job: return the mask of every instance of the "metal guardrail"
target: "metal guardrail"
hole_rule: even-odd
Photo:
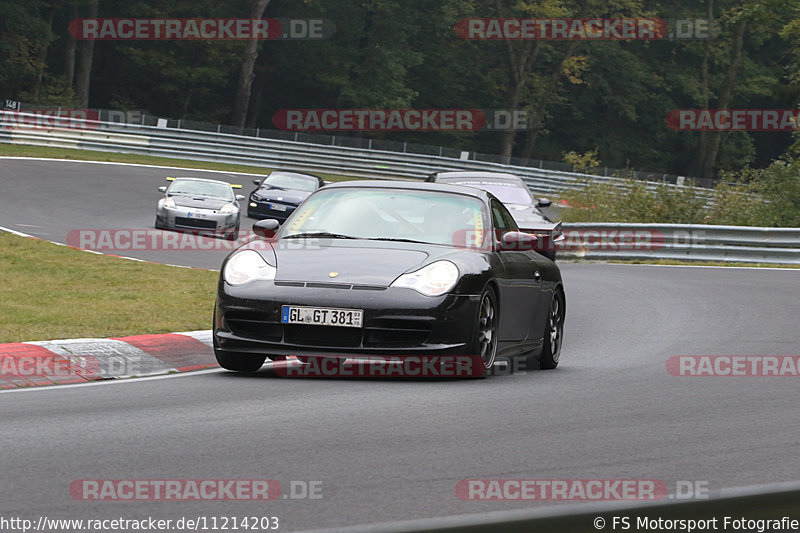
[[[358,177],[389,179],[422,179],[431,172],[446,170],[462,170],[511,172],[521,177],[538,196],[553,194],[571,188],[580,187],[584,180],[622,185],[625,181],[619,178],[581,174],[429,155],[393,152],[317,144],[152,126],[61,118],[69,127],[56,128],[24,127],[19,126],[19,112],[9,116],[0,111],[0,142],[131,153],[197,160],[333,173]],[[564,225],[566,239],[558,256],[566,258],[611,259],[665,259],[800,264],[800,229],[772,228],[751,228],[727,226],[587,223]],[[710,190],[696,189],[695,193],[710,201]],[[658,187],[660,183],[647,182],[649,187]]]
[[[781,264],[800,264],[800,228],[774,228],[706,225],[610,223],[563,223],[565,238],[558,251],[558,257],[565,259],[624,259],[656,259],[699,261],[746,262]]]
[[[421,179],[433,172],[445,170],[462,170],[508,172],[519,175],[538,196],[548,195],[579,186],[586,181],[624,184],[621,178],[566,172],[483,161],[468,160],[432,155],[394,152],[271,139],[202,131],[123,123],[87,120],[65,117],[57,119],[67,127],[20,126],[21,116],[35,120],[37,115],[21,112],[0,112],[0,142],[129,153],[196,160],[333,173],[357,177],[396,179]],[[646,182],[652,189],[662,184],[657,182]],[[698,193],[707,196],[705,190],[699,188]]]

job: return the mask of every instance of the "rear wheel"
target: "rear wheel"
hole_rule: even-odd
[[[493,288],[487,288],[481,295],[477,320],[475,331],[476,335],[476,342],[475,342],[477,354],[480,358],[483,366],[483,372],[479,377],[484,377],[490,374],[497,354],[497,329],[499,315],[498,312],[497,301]]]
[[[565,314],[564,297],[561,291],[556,291],[553,296],[545,328],[542,352],[540,359],[540,369],[553,369],[558,366],[563,339],[563,330]]]

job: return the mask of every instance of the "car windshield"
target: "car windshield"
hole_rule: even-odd
[[[469,180],[463,181],[447,181],[449,183],[479,188],[489,192],[499,199],[503,204],[531,205],[533,200],[529,191],[521,185],[509,183]]]
[[[207,197],[228,200],[234,200],[234,195],[231,186],[225,183],[196,180],[177,179],[172,184],[167,191],[167,194],[173,196],[190,196]]]
[[[485,217],[481,201],[465,195],[427,191],[392,189],[347,188],[324,190],[313,195],[289,218],[279,234],[279,238],[298,238],[304,236],[336,235],[364,239],[391,240],[404,240],[450,246],[455,246],[471,235],[480,233],[485,226]]]
[[[315,178],[291,174],[273,173],[268,176],[264,181],[261,186],[276,187],[287,189],[294,189],[309,192],[314,192],[318,187],[319,181]]]

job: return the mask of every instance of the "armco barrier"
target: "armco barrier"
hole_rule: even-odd
[[[557,254],[564,259],[665,259],[699,261],[750,262],[784,264],[800,264],[800,228],[774,228],[704,225],[605,223],[563,223],[565,238]]]
[[[620,178],[573,173],[439,156],[324,145],[202,131],[110,122],[88,121],[71,118],[60,118],[61,122],[74,127],[20,126],[20,117],[35,117],[28,113],[0,112],[0,142],[42,146],[49,146],[151,155],[196,160],[323,172],[359,177],[401,179],[421,179],[432,172],[446,170],[461,170],[511,172],[521,177],[538,196],[547,195],[578,186],[585,180],[612,183],[622,183]],[[698,194],[707,196],[706,190],[699,189]],[[648,182],[648,187],[655,187],[659,183]]]

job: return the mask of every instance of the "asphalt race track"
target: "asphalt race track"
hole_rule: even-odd
[[[119,230],[134,231],[144,235],[149,244],[151,234],[162,234],[178,238],[179,234],[154,229],[156,204],[163,195],[156,188],[167,183],[164,178],[168,176],[185,176],[217,179],[244,186],[237,193],[247,196],[255,187],[251,182],[256,176],[231,173],[111,164],[72,162],[0,159],[0,181],[3,185],[0,215],[1,226],[49,240],[65,243],[70,232],[75,238],[80,230]],[[104,252],[164,263],[217,269],[231,248],[225,240],[198,237],[188,242],[197,244],[197,248],[169,246],[164,249],[140,249],[120,248]],[[249,230],[255,220],[248,218],[244,209],[241,222],[241,230]],[[130,245],[129,239],[122,241],[123,246]],[[245,209],[247,203],[243,201],[239,204]]]
[[[466,381],[289,379],[275,376],[267,367],[251,377],[216,371],[152,380],[131,380],[78,387],[54,387],[0,393],[1,515],[28,518],[148,518],[277,516],[284,531],[559,505],[552,502],[467,502],[455,497],[455,485],[462,479],[659,479],[673,491],[678,480],[705,483],[712,494],[719,489],[800,479],[797,445],[798,411],[797,377],[677,377],[667,373],[666,360],[675,355],[799,355],[797,331],[800,294],[800,271],[562,263],[567,295],[566,335],[560,368]],[[0,160],[0,225],[59,242],[73,228],[149,228],[164,171],[139,167]],[[262,502],[79,501],[69,495],[70,482],[85,479],[222,479],[277,479],[287,492],[291,481],[322,481],[321,498]],[[182,257],[181,252],[142,252],[144,259],[216,268],[224,253]]]

